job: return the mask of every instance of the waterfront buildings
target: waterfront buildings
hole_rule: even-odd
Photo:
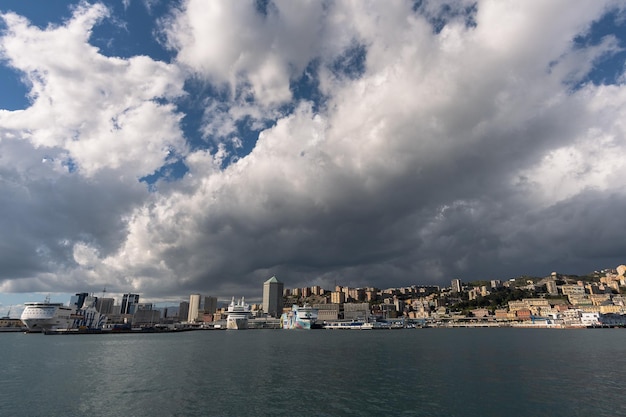
[[[339,320],[340,304],[333,304],[329,303],[327,304],[314,304],[312,307],[318,310],[318,321],[323,323],[325,321]]]
[[[283,303],[283,290],[284,285],[274,276],[273,276],[263,283],[263,311],[271,317],[279,317],[282,315]]]
[[[132,322],[134,326],[151,326],[160,323],[161,316],[161,312],[153,309],[153,305],[150,303],[143,303],[137,305],[137,309],[133,315]]]
[[[365,321],[369,320],[370,314],[370,308],[369,303],[344,303],[344,319],[349,320],[365,320]]]
[[[422,325],[466,325],[470,323],[496,325],[544,325],[570,327],[590,325],[626,325],[626,298],[619,293],[626,293],[626,285],[623,281],[626,268],[620,266],[619,271],[597,272],[592,276],[569,278],[556,272],[545,278],[522,277],[505,281],[491,280],[468,282],[464,287],[459,279],[452,280],[449,288],[415,285],[403,287],[380,289],[370,287],[358,288],[336,285],[331,292],[318,286],[287,289],[274,275],[263,283],[263,305],[249,304],[252,328],[278,328],[278,318],[284,311],[283,298],[287,305],[309,305],[318,310],[318,321],[357,320],[396,320],[418,322]],[[218,297],[204,297],[199,294],[191,294],[188,300],[171,309],[155,309],[149,304],[139,304],[139,294],[124,294],[121,305],[113,305],[115,300],[102,298],[98,303],[99,312],[106,314],[111,309],[110,323],[146,326],[158,323],[188,322],[190,326],[218,328],[226,325],[227,307],[218,307]],[[80,304],[87,293],[77,293],[70,304]]]

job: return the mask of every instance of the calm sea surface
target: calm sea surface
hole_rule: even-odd
[[[474,329],[423,329],[367,331],[337,330],[287,331],[283,330],[201,331],[173,334],[47,336],[38,334],[0,333],[0,416],[523,416],[626,416],[626,329],[559,330],[535,329],[478,328]]]

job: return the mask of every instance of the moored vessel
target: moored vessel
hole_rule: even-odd
[[[107,320],[106,316],[99,313],[96,308],[96,297],[89,296],[85,298],[83,305],[79,307],[75,305],[69,306],[62,303],[51,303],[48,296],[43,302],[27,302],[21,316],[21,320],[27,328],[27,332],[41,332],[45,333],[62,331],[75,330],[88,331],[101,330]]]
[[[236,302],[234,296],[227,310],[228,317],[227,318],[227,330],[238,330],[247,329],[248,325],[248,320],[250,316],[250,307],[245,301],[243,297],[240,300]]]
[[[306,330],[318,327],[317,326],[318,310],[306,304],[303,306],[293,305],[292,310],[287,313],[283,313],[281,317],[281,327],[284,329],[302,329]]]
[[[64,329],[71,328],[73,321],[72,315],[75,311],[75,309],[62,303],[52,303],[47,296],[43,302],[27,302],[20,318],[26,327],[28,332],[43,332],[47,330],[58,329]]]
[[[340,320],[338,321],[330,321],[324,323],[324,329],[328,329],[353,330],[370,330],[374,328],[374,324],[357,320]]]

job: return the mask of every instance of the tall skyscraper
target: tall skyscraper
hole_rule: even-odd
[[[190,297],[189,304],[189,308],[187,320],[189,322],[194,322],[197,320],[200,306],[200,294],[192,294]]]
[[[178,319],[179,321],[183,321],[187,318],[188,318],[189,307],[189,303],[186,301],[184,301],[179,304],[178,315]]]
[[[204,299],[203,311],[204,313],[213,314],[216,312],[217,308],[217,297],[207,296]]]
[[[273,317],[278,317],[282,314],[283,302],[283,290],[284,284],[278,280],[274,275],[271,278],[264,282],[263,289],[263,311]]]
[[[451,287],[453,292],[461,292],[462,288],[461,280],[459,279],[453,279],[451,282]]]
[[[120,314],[134,314],[136,310],[136,306],[139,302],[139,294],[134,294],[128,293],[123,295],[121,307]]]

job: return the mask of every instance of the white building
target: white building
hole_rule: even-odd
[[[597,326],[601,324],[600,321],[600,313],[598,312],[582,312],[581,315],[581,322],[583,326]]]
[[[200,305],[200,294],[192,294],[190,296],[188,313],[187,320],[189,322],[193,322],[197,321]]]

